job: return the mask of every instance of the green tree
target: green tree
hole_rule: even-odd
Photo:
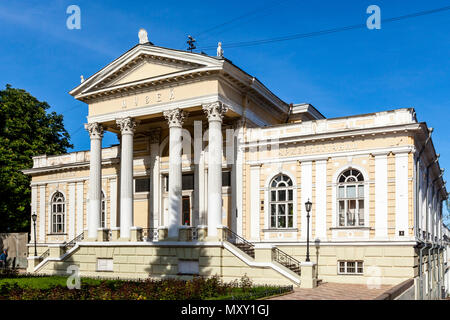
[[[13,88],[7,84],[5,89],[0,91],[0,232],[22,232],[30,230],[30,204],[31,200],[30,177],[23,174],[21,170],[31,168],[33,164],[32,157],[40,154],[54,155],[65,153],[67,149],[73,147],[69,141],[69,135],[63,124],[63,116],[54,112],[46,113],[50,106],[45,102],[39,101],[25,90]]]

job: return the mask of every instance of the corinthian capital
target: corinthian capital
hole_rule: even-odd
[[[163,114],[167,121],[168,121],[169,127],[181,127],[184,121],[187,116],[187,113],[183,111],[178,108],[175,109],[163,111],[165,112]]]
[[[91,139],[101,139],[103,136],[103,132],[104,130],[102,125],[96,122],[94,123],[87,123],[85,124],[85,128],[89,133]]]
[[[133,134],[137,123],[130,117],[125,117],[127,118],[117,119],[116,118],[116,123],[119,127],[122,135],[127,134]]]
[[[208,118],[208,121],[222,121],[224,114],[228,111],[228,107],[218,100],[217,102],[212,103],[208,104],[203,104],[202,107],[206,114]]]

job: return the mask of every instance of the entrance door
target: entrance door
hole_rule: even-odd
[[[190,207],[191,209],[190,200],[190,196],[183,196],[182,199],[182,224],[185,225],[191,225],[191,212]]]

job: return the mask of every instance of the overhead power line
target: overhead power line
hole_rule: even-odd
[[[276,1],[272,1],[266,5],[245,13],[239,16],[227,21],[214,26],[195,34],[195,35],[197,39],[211,32],[212,31],[216,30],[228,25],[233,24],[234,24],[234,26],[238,25],[237,21],[245,19],[254,16],[259,13],[267,10],[275,6],[275,5],[279,6],[282,3],[288,1],[286,0],[274,0]]]
[[[260,45],[270,43],[279,42],[312,37],[341,32],[351,30],[357,29],[366,28],[366,23],[362,23],[348,26],[329,29],[307,33],[303,33],[290,35],[271,38],[250,41],[234,42],[226,44],[222,44],[222,48],[231,48],[251,46]],[[381,23],[386,23],[398,21],[417,17],[427,15],[450,10],[450,6],[440,8],[431,10],[423,11],[396,17],[385,19],[381,19]],[[218,45],[212,45],[198,48],[202,50],[206,50],[215,49]]]

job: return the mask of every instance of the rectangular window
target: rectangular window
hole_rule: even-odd
[[[150,182],[149,177],[146,177],[142,178],[136,178],[135,181],[135,191],[136,193],[143,192],[149,192],[150,190]]]
[[[363,273],[363,261],[338,261],[338,273],[341,274],[358,275],[362,275]]]
[[[226,172],[222,172],[222,186],[224,187],[231,186],[231,172],[229,171],[224,171]]]
[[[184,260],[180,259],[179,261],[178,259],[178,274],[187,275],[198,275],[199,273],[199,261],[197,260]]]
[[[97,271],[105,271],[112,272],[113,270],[113,259],[103,258],[97,258]]]
[[[194,188],[194,174],[183,174],[182,177],[182,190],[193,190]]]

